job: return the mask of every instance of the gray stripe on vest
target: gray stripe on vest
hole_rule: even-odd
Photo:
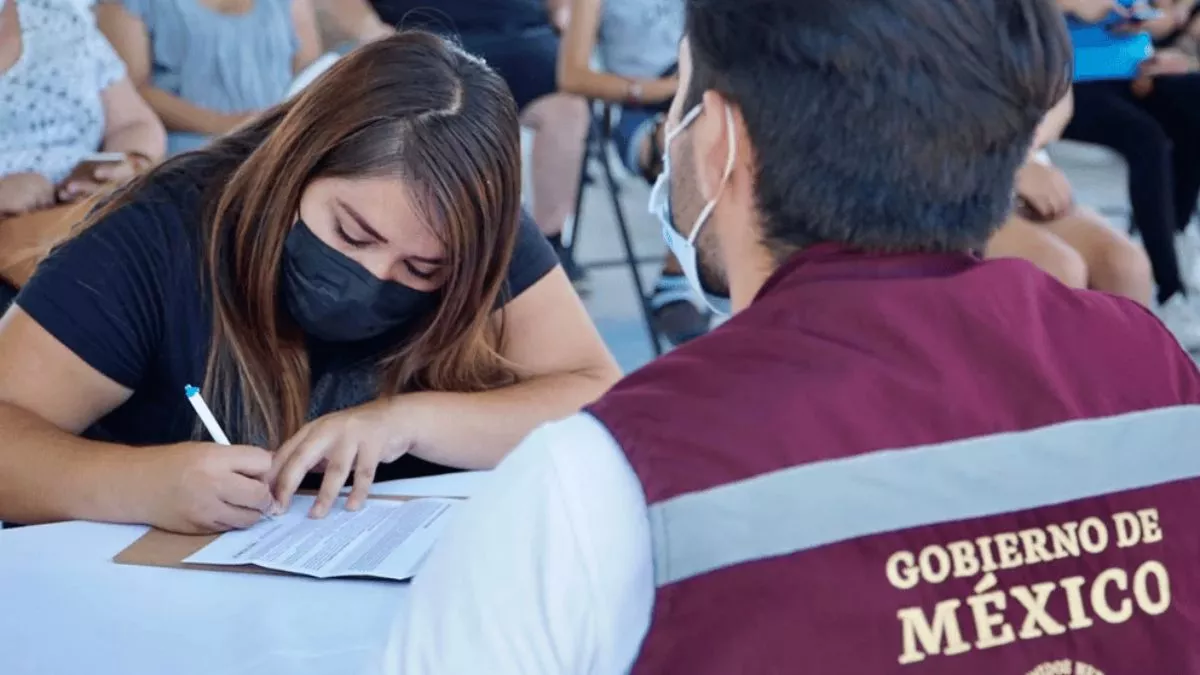
[[[1014,432],[907,449],[879,451],[852,457],[802,465],[666,500],[650,507],[656,583],[660,587],[731,565],[801,551],[859,537],[916,527],[1013,512],[1200,476],[1200,406],[1181,406],[1105,418],[1074,421],[1023,432]]]

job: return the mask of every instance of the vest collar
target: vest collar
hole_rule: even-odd
[[[881,253],[864,251],[840,243],[819,243],[793,253],[766,281],[755,297],[756,302],[784,285],[830,280],[915,278],[944,276],[960,272],[982,261],[976,254],[961,252],[940,253],[934,252]]]

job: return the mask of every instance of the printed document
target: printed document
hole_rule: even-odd
[[[324,519],[310,519],[307,514],[315,497],[296,495],[287,513],[263,520],[247,530],[227,532],[182,562],[212,565],[251,565],[313,577],[372,577],[402,581],[412,578],[438,538],[457,500],[429,498],[404,501],[369,499],[359,511],[346,511],[342,499]]]

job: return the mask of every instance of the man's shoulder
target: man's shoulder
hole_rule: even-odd
[[[638,482],[618,452],[606,445],[604,428],[588,415],[580,414],[536,429],[503,461],[457,513],[414,582],[407,617],[389,650],[403,673],[485,672],[503,674],[627,672],[648,625],[653,596],[653,571],[648,516]],[[506,617],[500,627],[495,621],[498,615]]]
[[[1128,393],[1135,396],[1140,388],[1146,395],[1167,393],[1169,398],[1161,404],[1200,404],[1200,371],[1192,355],[1185,350],[1160,318],[1147,308],[1125,298],[1098,293],[1087,293],[1087,300],[1093,304],[1095,313],[1108,321],[1093,322],[1092,335],[1081,336],[1089,342],[1098,342],[1099,346],[1088,347],[1096,350],[1100,358],[1107,360],[1109,376],[1112,382],[1121,382]]]
[[[547,423],[537,428],[521,443],[513,454],[520,452],[534,462],[551,470],[555,470],[563,461],[572,462],[577,454],[604,454],[613,449],[619,450],[619,445],[603,422],[591,414],[585,411],[560,420]]]
[[[522,499],[550,500],[561,505],[587,501],[586,495],[598,493],[616,496],[628,485],[636,484],[636,479],[619,443],[600,420],[585,411],[537,428],[523,440],[497,468],[495,486],[503,486],[502,492],[523,494]]]
[[[997,332],[998,338],[984,342],[998,353],[979,355],[994,362],[992,375],[1002,380],[1020,371],[1021,364],[1036,366],[1042,380],[1056,382],[1058,392],[1086,414],[1107,415],[1142,409],[1198,402],[1200,394],[1200,370],[1170,331],[1150,309],[1130,299],[1105,292],[1069,288],[1023,261],[997,260],[986,263],[995,274],[989,281],[1006,291],[992,294],[997,300],[968,314],[976,324],[989,324]],[[970,289],[985,295],[986,284]]]
[[[672,410],[701,401],[717,403],[739,395],[741,388],[764,383],[764,376],[778,370],[770,358],[782,348],[791,349],[796,336],[785,331],[773,330],[745,317],[743,312],[707,334],[679,346],[623,377],[602,396],[584,410],[596,414],[607,426],[609,413],[617,409],[627,414],[656,413],[660,408]]]
[[[1118,349],[1133,349],[1150,344],[1182,354],[1183,350],[1170,331],[1152,310],[1130,299],[1104,292],[1071,290],[1071,305],[1064,304],[1068,310],[1055,317],[1055,328],[1065,333],[1070,332],[1084,322],[1095,329],[1094,334],[1079,336],[1111,343]],[[1101,332],[1100,327],[1107,328]]]

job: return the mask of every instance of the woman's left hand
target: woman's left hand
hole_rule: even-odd
[[[367,497],[379,464],[395,461],[417,445],[420,438],[418,424],[423,416],[418,411],[419,393],[405,396],[381,399],[364,405],[324,416],[306,425],[277,451],[268,478],[280,513],[285,511],[304,477],[311,471],[324,466],[324,476],[315,502],[309,517],[320,518],[328,514],[349,476],[353,473],[353,486],[346,504],[346,509],[355,510],[361,507]]]

